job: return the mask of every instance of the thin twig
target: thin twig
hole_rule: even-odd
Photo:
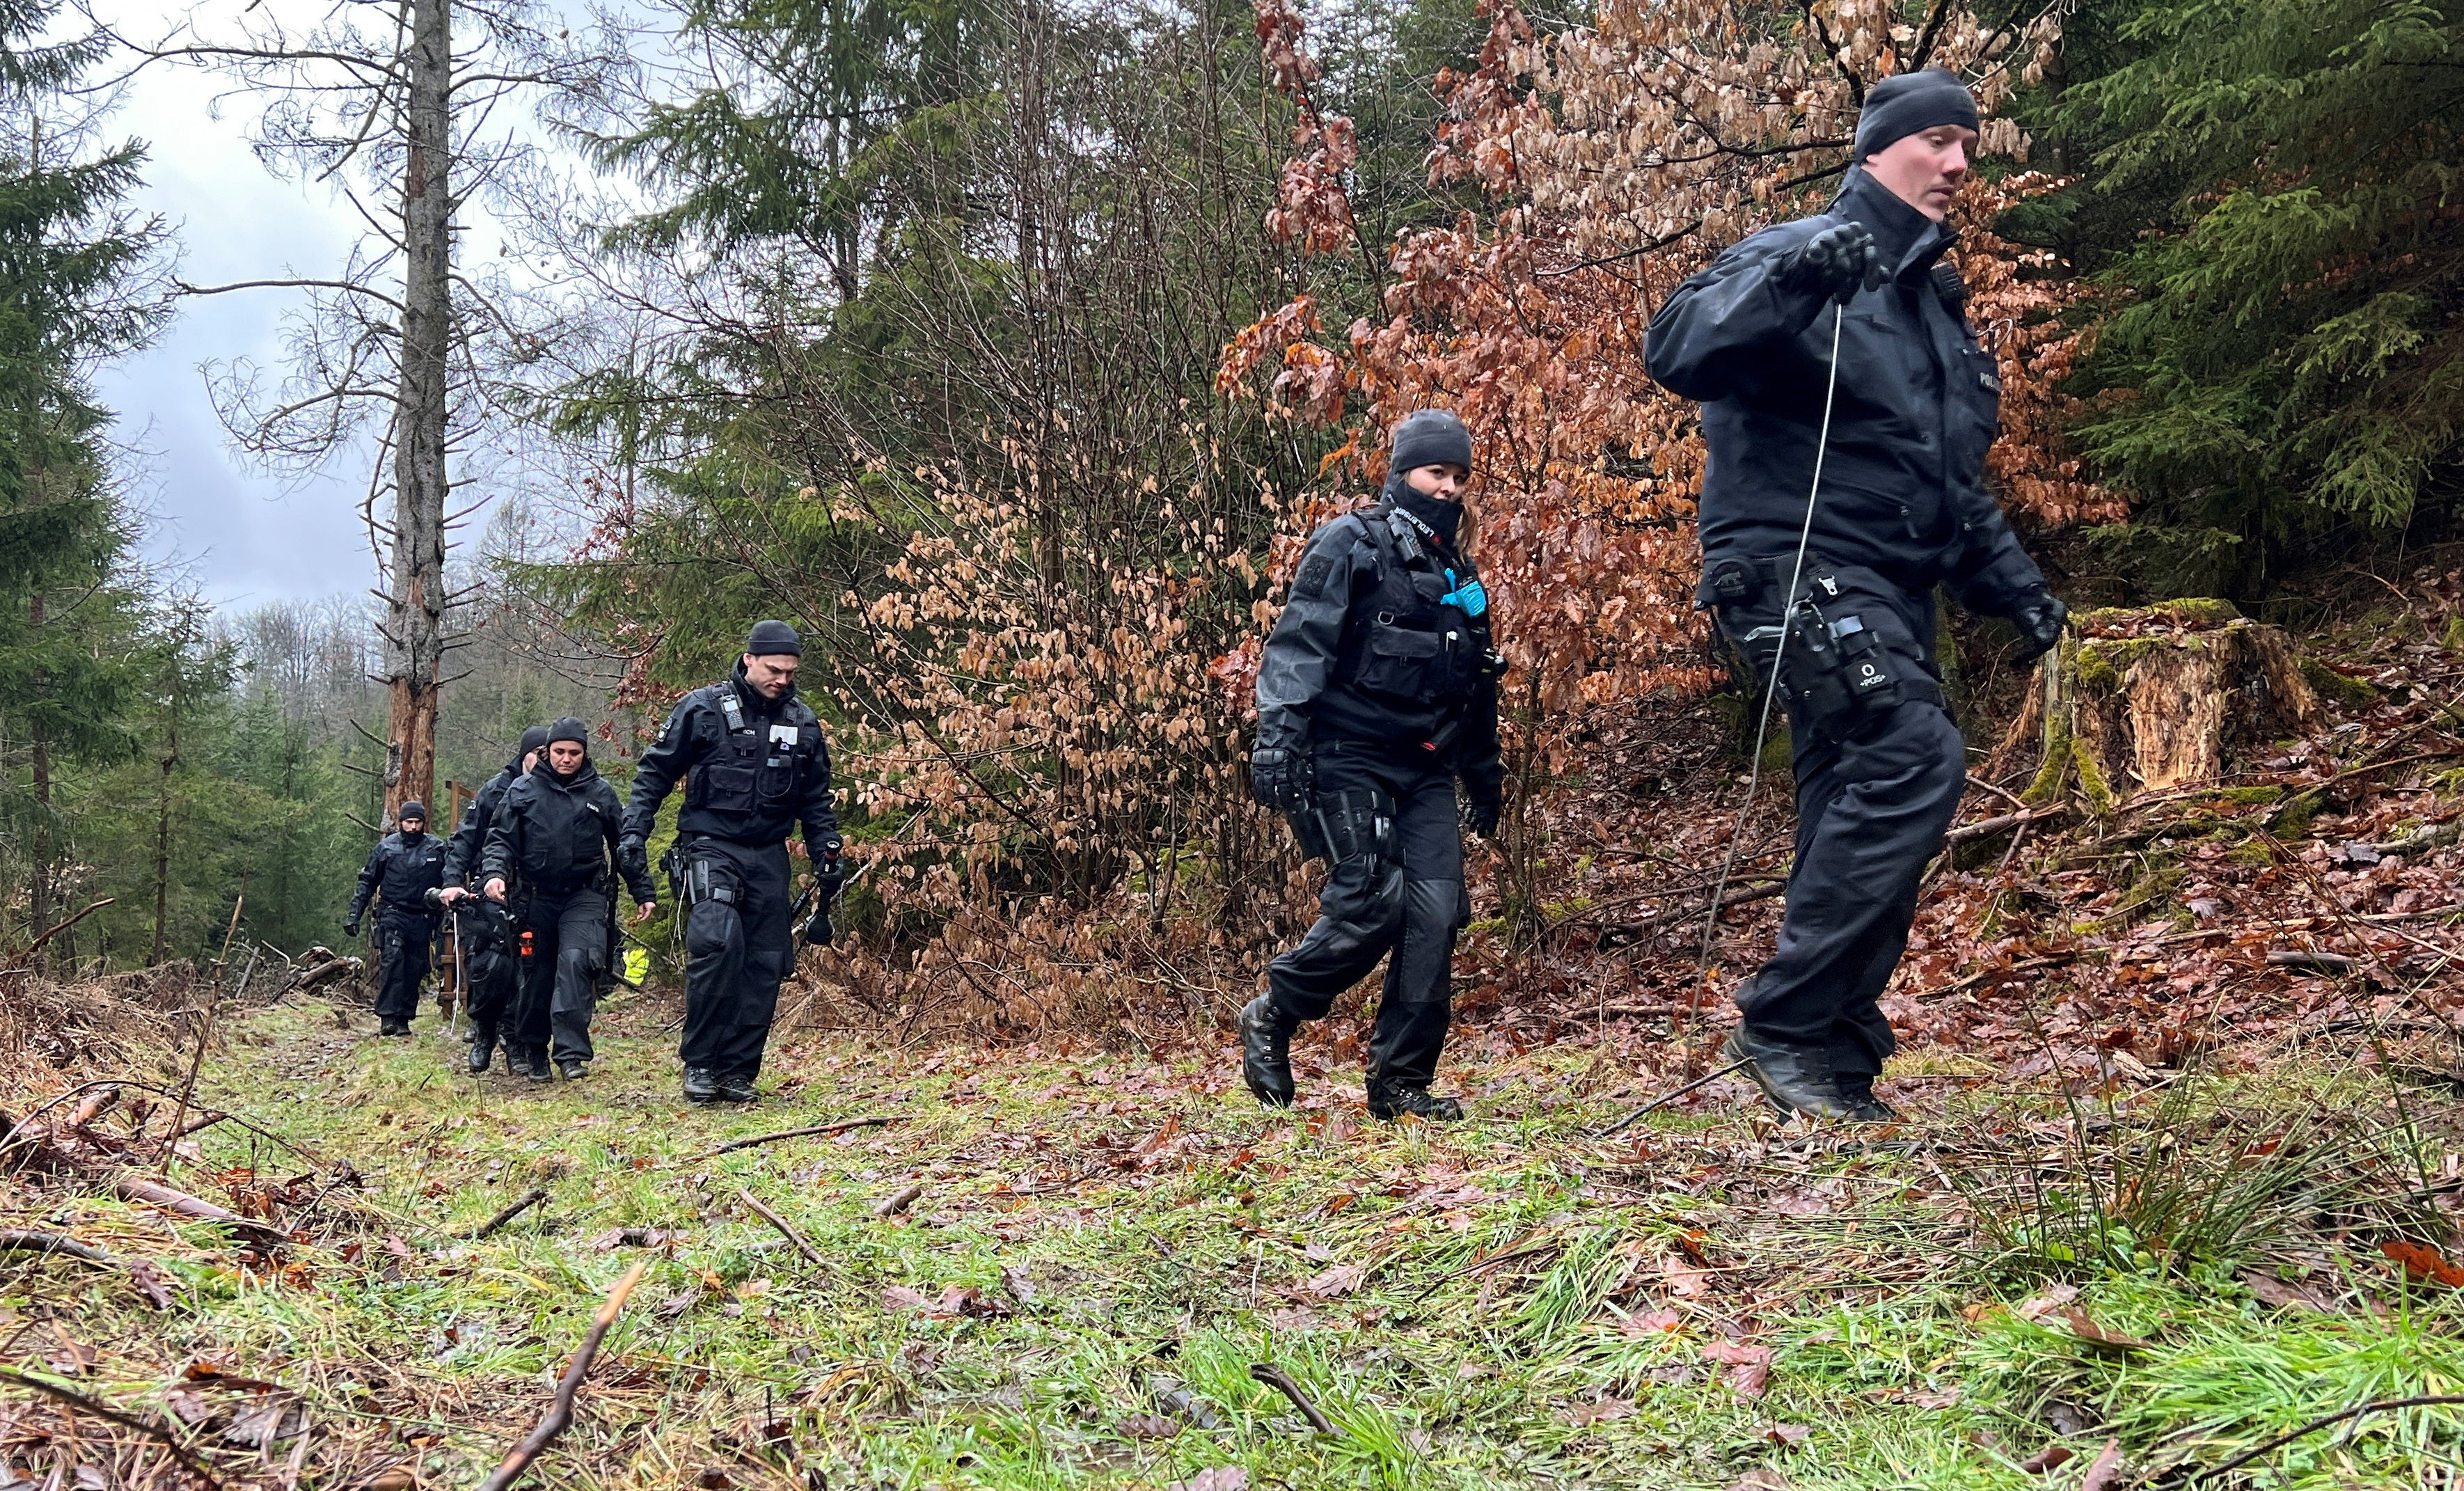
[[[1338,1433],[1336,1427],[1308,1396],[1298,1382],[1281,1369],[1269,1363],[1260,1362],[1250,1365],[1249,1374],[1253,1379],[1275,1388],[1290,1400],[1317,1432],[1331,1436]]]
[[[825,1261],[814,1247],[796,1229],[775,1211],[766,1205],[748,1188],[739,1187],[739,1195],[749,1206],[777,1230],[809,1261],[818,1266],[827,1267]]]
[[[732,1141],[690,1157],[681,1163],[693,1163],[734,1151],[794,1138],[826,1135],[864,1128],[885,1126],[905,1120],[900,1115],[863,1118],[767,1133]]]
[[[546,1188],[534,1188],[519,1198],[505,1207],[469,1235],[470,1241],[486,1239],[525,1211],[547,1199],[549,1193]]]
[[[2431,1394],[2394,1399],[2374,1400],[2323,1416],[2270,1440],[2217,1466],[2198,1472],[2191,1478],[2195,1481],[2212,1480],[2319,1429],[2372,1413],[2413,1407],[2464,1404],[2464,1394]]]
[[[649,1263],[648,1258],[635,1262],[610,1291],[574,1354],[558,1386],[552,1407],[530,1435],[516,1447],[481,1485],[478,1491],[506,1491],[541,1452],[571,1424],[576,1396],[606,1333]]]
[[[1740,1061],[1693,1081],[1642,1106],[1615,1124],[1592,1136],[1603,1139],[1616,1135],[1661,1107],[1712,1082],[1742,1069],[1748,1063]]]
[[[874,1207],[872,1215],[885,1218],[895,1216],[905,1211],[923,1195],[926,1188],[922,1183],[913,1183],[905,1187]]]
[[[142,1432],[165,1444],[175,1459],[212,1487],[220,1488],[220,1480],[168,1429],[147,1419],[121,1411],[80,1392],[11,1367],[0,1365],[0,1378],[75,1406],[106,1420]]]

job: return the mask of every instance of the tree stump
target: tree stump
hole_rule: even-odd
[[[2043,660],[2040,679],[2009,741],[2041,738],[2045,752],[2037,777],[2025,795],[2032,801],[2053,800],[2072,783],[2099,814],[2133,794],[2217,780],[2261,744],[2317,729],[2323,713],[2290,638],[2278,627],[2249,621],[2224,600],[2180,600],[2144,608],[2093,610],[2076,617],[2061,646]]]

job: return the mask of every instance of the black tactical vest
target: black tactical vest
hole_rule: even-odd
[[[1492,644],[1486,613],[1474,617],[1464,606],[1442,599],[1477,584],[1478,575],[1468,557],[1458,552],[1441,554],[1392,505],[1382,502],[1358,515],[1363,529],[1380,557],[1378,588],[1353,603],[1338,652],[1336,678],[1345,685],[1375,700],[1404,710],[1420,711],[1457,706],[1467,701],[1483,675]]]
[[[765,826],[775,821],[778,832],[764,836],[783,838],[789,827],[806,778],[823,750],[819,719],[799,700],[791,700],[770,719],[748,718],[735,686],[721,683],[713,690],[727,731],[721,743],[689,773],[685,810],[736,815]]]

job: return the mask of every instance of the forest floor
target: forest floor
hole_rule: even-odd
[[[597,1068],[580,1085],[470,1077],[429,1016],[410,1041],[378,1042],[363,1009],[297,998],[232,1020],[198,1101],[239,1117],[194,1134],[165,1178],[273,1225],[257,1235],[112,1195],[71,1170],[9,1182],[9,1224],[70,1234],[119,1262],[18,1255],[0,1277],[8,1370],[59,1391],[12,1394],[0,1418],[9,1480],[55,1489],[182,1482],[168,1440],[231,1486],[470,1486],[548,1409],[554,1381],[622,1274],[647,1265],[581,1392],[579,1417],[530,1473],[541,1485],[890,1487],[1990,1487],[2453,1485],[2461,1422],[2451,1406],[2389,1411],[2322,1428],[2221,1479],[2195,1475],[2342,1408],[2464,1386],[2464,1275],[2404,1238],[2464,1167],[2453,1096],[2421,1087],[2399,1042],[2282,1044],[2265,1062],[2127,1076],[2079,1100],[1938,1050],[1894,1068],[1908,1122],[1881,1131],[1777,1126],[1724,1082],[1703,1106],[1595,1138],[1643,1096],[1615,1042],[1530,1045],[1472,1034],[1448,1060],[1476,1117],[1459,1128],[1366,1121],[1351,1061],[1305,1042],[1305,1107],[1266,1113],[1236,1086],[1230,1050],[910,1049],[806,1037],[785,1046],[751,1110],[690,1110],[676,1098],[668,998],[613,1000]],[[140,1154],[131,1133],[164,1110],[133,1088],[55,1152]],[[885,1124],[712,1152],[759,1133],[869,1117]],[[1287,1372],[1326,1426],[1252,1373],[1258,1363]],[[471,1235],[534,1188],[546,1198],[482,1239]]]
[[[2464,884],[2464,569],[2422,569],[2397,607],[2305,622],[2299,634],[2343,674],[2316,733],[2265,748],[2229,781],[1980,829],[1929,878],[1911,951],[1885,1006],[1908,1041],[1882,1084],[1905,1120],[1863,1130],[1777,1125],[1735,1079],[1713,1079],[1620,1130],[1618,1121],[1705,1071],[1722,1019],[1698,1009],[1700,909],[1742,774],[1696,705],[1604,731],[1552,821],[1550,929],[1534,945],[1474,927],[1443,1083],[1472,1108],[1463,1126],[1376,1125],[1360,1106],[1355,1007],[1302,1039],[1303,1107],[1264,1112],[1238,1086],[1230,1040],[1197,1009],[1138,1024],[1129,982],[1100,1041],[966,1044],[883,1019],[872,1034],[782,1032],[756,1108],[692,1110],[676,1095],[672,995],[624,995],[602,1011],[602,1062],[580,1085],[471,1077],[428,1015],[410,1041],[377,1041],[363,994],[296,995],[223,1019],[196,1088],[204,1126],[165,1151],[195,1024],[135,1002],[116,1037],[102,989],[19,985],[1,1008],[16,1127],[0,1162],[0,1491],[184,1484],[380,1491],[474,1485],[550,1410],[557,1379],[627,1274],[642,1269],[580,1391],[577,1416],[527,1473],[544,1486],[886,1488],[1279,1487],[2021,1488],[2210,1490],[2464,1486],[2464,1267],[2452,1261],[2464,1199],[2459,884]],[[2032,768],[1983,744],[1964,824],[2006,815]],[[1778,908],[1769,897],[1729,911],[1720,965],[1748,967]],[[1772,886],[1786,864],[1785,812],[1750,836],[1739,885]],[[857,1120],[866,1126],[725,1148],[765,1134]]]

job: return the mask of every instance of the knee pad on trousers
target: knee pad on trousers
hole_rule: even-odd
[[[557,961],[559,973],[572,972],[584,979],[594,977],[601,970],[600,949],[593,947],[575,948],[569,947],[559,950]]]
[[[1348,955],[1375,946],[1381,948],[1397,934],[1405,915],[1406,885],[1401,868],[1382,860],[1371,860],[1359,867],[1359,885],[1339,893],[1326,904],[1304,943],[1318,942],[1322,952],[1330,955]]]

